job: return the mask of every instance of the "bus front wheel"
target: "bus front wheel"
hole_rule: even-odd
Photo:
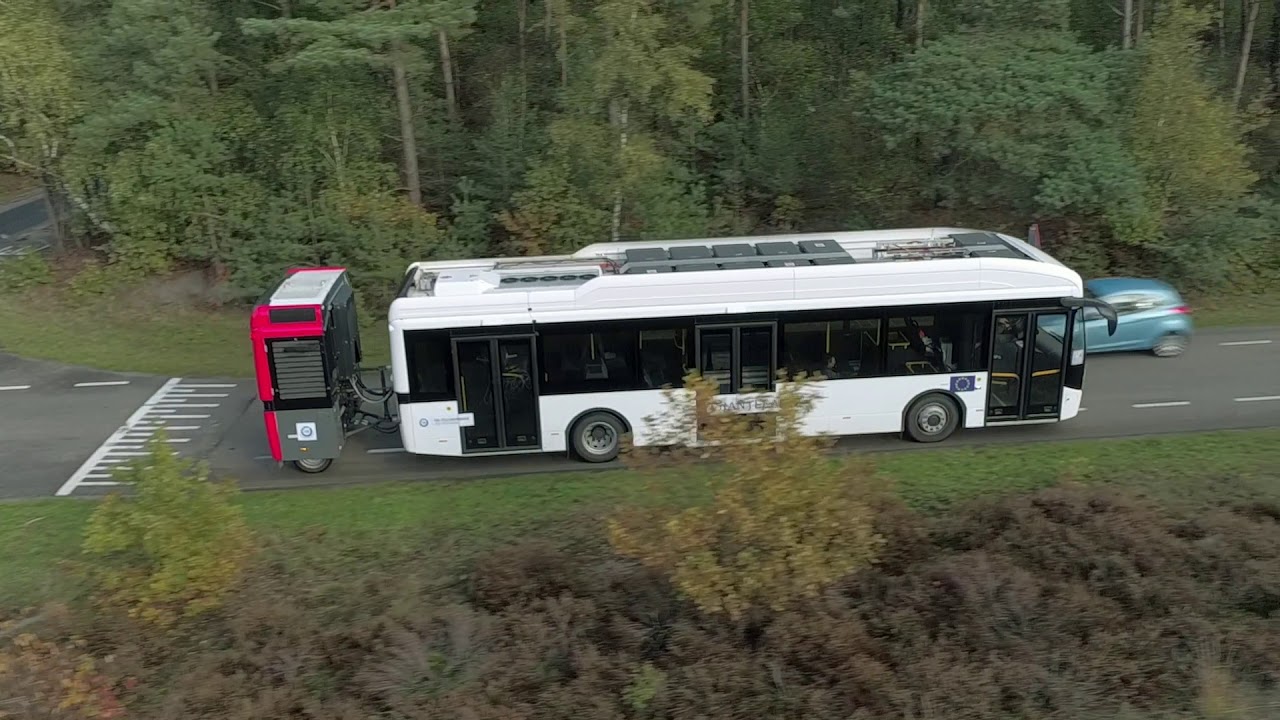
[[[959,425],[960,419],[960,411],[955,401],[941,394],[930,394],[916,400],[909,408],[906,414],[905,430],[908,437],[917,442],[927,443],[940,442],[951,436]]]

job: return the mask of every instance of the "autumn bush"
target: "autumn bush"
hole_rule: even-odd
[[[1175,511],[1107,488],[1068,487],[978,503],[927,517],[887,501],[873,516],[871,531],[885,540],[878,562],[855,569],[827,587],[765,614],[749,634],[722,612],[705,612],[663,569],[613,554],[605,546],[586,554],[533,538],[497,547],[471,562],[466,583],[441,583],[452,570],[409,549],[398,564],[325,574],[322,561],[308,567],[259,561],[238,587],[167,653],[148,659],[141,692],[129,705],[130,718],[385,718],[579,719],[670,718],[957,719],[1269,718],[1280,698],[1280,655],[1275,568],[1280,567],[1280,524],[1264,504]],[[124,626],[94,637],[93,653],[128,658],[143,640]]]
[[[101,589],[104,601],[126,608],[131,616],[166,627],[180,618],[198,615],[218,606],[233,587],[253,552],[253,539],[234,496],[237,491],[231,483],[211,483],[205,466],[183,458],[169,448],[162,430],[149,441],[149,455],[116,471],[115,477],[133,488],[130,498],[117,493],[105,500],[94,512],[86,530],[83,549],[90,562],[85,565]]]
[[[652,503],[625,510],[609,521],[609,537],[617,552],[668,574],[676,586],[704,611],[723,613],[734,621],[755,610],[780,611],[798,600],[815,596],[831,583],[873,561],[883,541],[872,529],[877,483],[870,465],[835,464],[826,452],[832,442],[828,438],[802,434],[802,426],[816,399],[817,386],[804,376],[779,386],[777,393],[746,393],[736,396],[748,406],[772,406],[771,412],[738,412],[723,405],[717,383],[693,373],[686,377],[682,391],[668,391],[668,410],[645,420],[652,446],[628,449],[632,467],[659,467],[665,472],[699,472],[689,460],[711,460],[711,469],[703,471],[712,487],[712,502],[679,509]]]
[[[80,720],[113,720],[127,717],[121,697],[134,685],[135,679],[112,674],[111,658],[96,657],[87,647],[87,640],[78,637],[50,640],[28,631],[17,631],[17,622],[0,623],[0,690],[0,718],[7,720]]]

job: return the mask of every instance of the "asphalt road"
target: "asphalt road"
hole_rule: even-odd
[[[34,193],[28,197],[26,196],[6,206],[0,206],[0,234],[14,236],[18,235],[25,231],[40,227],[49,221],[47,206],[42,193]]]
[[[153,427],[166,426],[183,454],[208,459],[215,475],[236,478],[246,490],[358,483],[391,480],[436,480],[600,469],[555,455],[455,459],[411,456],[401,450],[398,434],[382,435],[370,429],[350,439],[342,457],[326,472],[315,476],[276,466],[269,458],[260,410],[250,380],[167,378],[106,373],[0,356],[0,498],[99,495],[115,489],[106,467],[132,458]],[[1089,356],[1083,414],[1062,424],[986,429],[963,432],[938,445],[916,445],[891,436],[867,436],[842,440],[843,449],[874,451],[927,451],[963,445],[1118,437],[1208,430],[1280,427],[1280,331],[1280,327],[1201,331],[1184,357],[1163,360],[1145,353]]]
[[[0,204],[0,258],[18,256],[32,252],[37,252],[48,246],[50,219],[44,193],[40,191],[27,194],[6,204]]]
[[[251,396],[251,382],[242,380],[177,378],[106,372],[0,355],[0,499],[95,494],[102,494],[114,488],[110,467],[145,455],[145,443],[157,428],[165,428],[170,442],[184,456],[206,458],[244,410]]]
[[[1211,430],[1280,427],[1280,331],[1280,327],[1205,331],[1198,333],[1190,350],[1180,358],[1162,359],[1143,352],[1089,356],[1082,414],[1061,424],[982,429],[958,433],[947,441],[932,446],[906,442],[894,435],[845,438],[839,447],[849,450],[904,450],[919,451],[974,444],[1100,438]],[[215,470],[240,479],[246,489],[355,484],[379,480],[426,480],[595,469],[602,467],[574,461],[559,455],[453,458],[416,457],[402,452],[398,435],[381,435],[370,429],[352,438],[342,455],[324,474],[308,475],[287,467],[279,468],[269,459],[259,406],[253,402],[220,444],[211,459]]]

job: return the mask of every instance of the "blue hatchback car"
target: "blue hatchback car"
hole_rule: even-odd
[[[1105,319],[1094,309],[1088,307],[1085,311],[1086,348],[1088,353],[1128,351],[1150,351],[1160,357],[1177,357],[1186,350],[1194,330],[1190,308],[1179,293],[1171,286],[1159,280],[1139,278],[1103,278],[1085,281],[1085,296],[1105,301],[1115,309],[1118,316],[1118,326],[1114,335],[1108,337]]]

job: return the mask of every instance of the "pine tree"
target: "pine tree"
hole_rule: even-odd
[[[396,112],[399,119],[402,166],[406,191],[411,202],[418,206],[422,202],[414,103],[411,94],[411,76],[426,70],[430,65],[417,43],[440,40],[440,31],[456,30],[468,25],[475,20],[474,0],[315,0],[310,6],[325,19],[319,20],[289,17],[270,19],[245,19],[240,22],[247,34],[287,33],[298,41],[297,47],[277,66],[282,68],[297,66],[313,67],[367,65],[390,71],[394,88]]]

